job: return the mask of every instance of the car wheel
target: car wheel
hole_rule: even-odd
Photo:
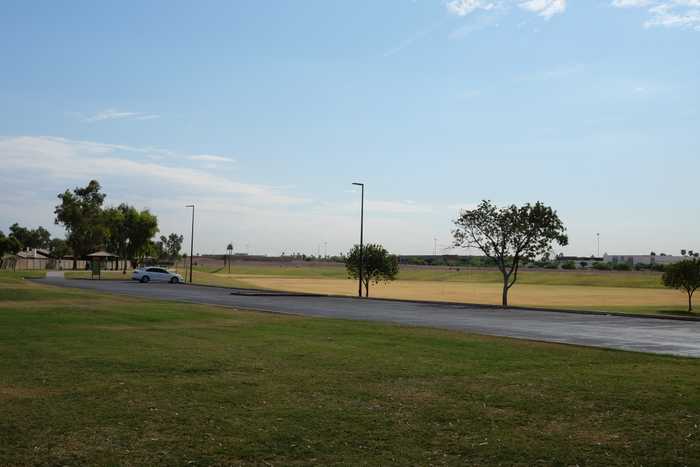
[[[179,279],[176,277],[172,277],[174,278],[171,278],[170,282],[171,284],[175,284],[179,283]]]
[[[149,276],[143,276],[140,281],[142,283],[148,283],[150,280]]]

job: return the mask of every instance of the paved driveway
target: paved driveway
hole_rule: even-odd
[[[579,314],[530,310],[506,310],[447,304],[429,304],[381,300],[362,300],[355,298],[292,296],[255,296],[231,295],[231,289],[226,288],[116,281],[65,280],[58,275],[37,281],[43,283],[148,298],[221,305],[243,309],[321,317],[388,322],[405,325],[433,327],[474,333],[570,344],[685,356],[700,357],[700,322],[668,320],[645,318]]]

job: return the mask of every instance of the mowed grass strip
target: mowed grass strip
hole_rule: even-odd
[[[1,278],[0,299],[0,465],[597,465],[700,465],[700,362],[696,360],[474,336],[453,332],[336,320],[304,318],[164,302],[147,302],[129,298],[60,289]]]

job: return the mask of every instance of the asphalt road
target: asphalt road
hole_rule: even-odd
[[[146,298],[228,306],[241,309],[319,317],[376,321],[463,331],[471,333],[653,353],[700,357],[700,322],[667,320],[647,318],[579,314],[531,310],[504,310],[461,305],[416,303],[403,301],[365,300],[350,298],[295,296],[257,296],[231,295],[231,289],[226,288],[117,281],[66,280],[61,277],[48,277],[37,282],[66,287],[79,288]]]

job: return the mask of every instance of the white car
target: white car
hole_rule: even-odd
[[[144,268],[134,270],[132,274],[132,279],[145,283],[152,281],[163,282],[167,282],[175,284],[184,282],[183,277],[179,274],[165,270],[167,269],[156,267],[146,267]]]

